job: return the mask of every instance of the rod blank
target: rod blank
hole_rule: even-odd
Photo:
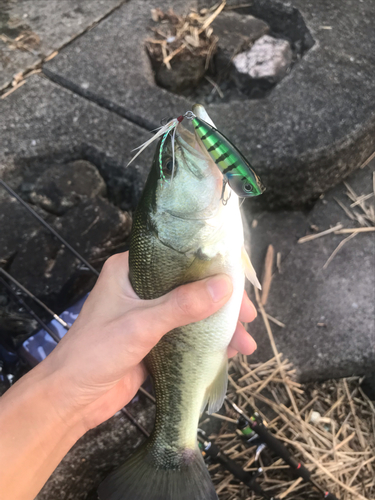
[[[99,272],[95,268],[89,264],[87,260],[82,256],[54,229],[41,217],[37,213],[34,209],[21,198],[6,182],[0,179],[0,183],[8,193],[12,196],[28,210],[31,215],[32,215],[62,243],[86,266],[97,276],[99,276]]]

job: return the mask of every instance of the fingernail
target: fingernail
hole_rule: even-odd
[[[233,289],[232,283],[229,277],[221,275],[222,276],[215,276],[209,279],[206,285],[209,292],[212,298],[213,302],[218,302],[225,298],[225,297],[229,297],[232,293]]]
[[[257,348],[257,344],[255,340],[254,341],[253,337],[250,336],[252,343],[252,350],[250,354],[252,354]]]
[[[251,305],[253,310],[254,315],[254,319],[257,317],[258,313],[256,308],[255,306],[251,301]]]

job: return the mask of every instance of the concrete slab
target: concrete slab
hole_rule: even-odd
[[[285,324],[285,329],[271,323],[273,333],[278,350],[293,362],[297,369],[299,378],[303,381],[333,378],[355,375],[371,375],[375,360],[375,233],[362,233],[347,241],[325,270],[323,267],[332,253],[349,234],[332,234],[301,244],[297,243],[298,239],[306,234],[313,233],[311,227],[320,232],[341,223],[346,227],[359,227],[358,223],[350,219],[335,199],[349,207],[351,202],[345,194],[346,188],[341,183],[318,201],[310,213],[294,212],[261,212],[252,216],[258,221],[256,227],[252,229],[252,260],[257,271],[262,270],[266,251],[269,244],[273,245],[276,252],[281,254],[280,273],[275,267],[271,289],[266,309],[269,314]],[[346,180],[358,195],[372,193],[372,176],[375,170],[375,162],[353,174]],[[255,356],[264,361],[273,355],[262,319],[258,317],[249,329],[259,345]],[[373,196],[365,202],[375,208],[375,200]],[[360,209],[353,208],[360,214]]]
[[[271,32],[290,39],[293,45],[300,44],[301,60],[297,61],[289,75],[276,86],[268,97],[260,100],[245,100],[210,104],[208,110],[218,127],[240,147],[262,177],[268,191],[258,201],[264,205],[295,206],[305,204],[336,184],[358,166],[373,152],[375,143],[375,68],[373,50],[375,34],[370,21],[375,16],[375,3],[350,0],[313,1],[297,0],[282,0],[276,3],[269,0],[254,0],[251,6],[235,11],[262,17],[271,26]],[[150,129],[158,126],[161,118],[178,115],[192,106],[188,99],[169,93],[155,85],[149,61],[144,48],[144,39],[150,35],[152,0],[128,2],[89,32],[64,49],[56,58],[44,65],[44,72],[52,79]],[[197,3],[193,0],[173,2],[169,0],[163,3],[163,10],[172,7],[178,12],[186,12]]]
[[[139,127],[61,87],[38,75],[34,75],[28,79],[26,84],[0,102],[0,132],[2,146],[0,150],[0,175],[14,187],[34,180],[52,164],[65,163],[79,159],[86,159],[97,167],[106,184],[109,199],[118,204],[120,199],[126,200],[127,206],[121,204],[122,209],[134,209],[136,205],[153,156],[151,149],[146,150],[142,157],[135,160],[129,169],[125,168],[132,156],[131,150],[149,138],[150,134]],[[4,196],[4,191],[0,190],[0,198]]]
[[[53,52],[60,48],[124,2],[124,0],[81,0],[78,5],[74,0],[56,1],[35,0],[31,2],[26,0],[17,1],[5,0],[1,2],[0,23],[0,90],[11,83],[15,75],[33,67]]]

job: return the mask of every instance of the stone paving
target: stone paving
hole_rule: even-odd
[[[263,200],[247,200],[244,205],[244,218],[250,227],[253,265],[261,276],[267,245],[271,244],[281,255],[280,273],[275,271],[266,310],[285,325],[285,329],[271,323],[277,347],[295,364],[301,381],[353,375],[371,375],[375,361],[374,305],[375,301],[375,233],[359,234],[345,244],[325,270],[323,265],[346,235],[331,234],[303,244],[296,242],[314,229],[322,231],[340,222],[346,227],[356,227],[335,200],[350,205],[341,180],[351,172],[347,180],[359,195],[371,193],[374,162],[362,169],[357,168],[375,150],[374,35],[371,23],[375,8],[372,2],[294,0],[289,8],[284,0],[277,3],[277,17],[269,0],[254,0],[253,8],[244,12],[261,17],[271,26],[271,36],[290,23],[306,33],[304,54],[284,79],[264,99],[209,104],[207,109],[222,130],[249,156],[269,191]],[[126,170],[133,149],[150,137],[148,130],[158,125],[161,118],[176,115],[192,107],[188,99],[157,88],[141,41],[149,33],[150,9],[158,5],[148,0],[93,2],[87,0],[72,8],[73,2],[59,2],[56,16],[52,15],[54,2],[40,11],[45,17],[39,21],[28,2],[8,2],[6,16],[19,19],[42,40],[36,54],[0,47],[0,61],[12,51],[9,66],[1,73],[0,86],[8,85],[16,72],[25,71],[82,32],[43,67],[44,75],[32,75],[23,86],[0,101],[0,175],[25,199],[36,204],[35,208],[90,260],[110,253],[104,242],[126,245],[132,211],[136,206],[154,153],[150,147]],[[78,265],[0,189],[0,261],[11,262],[9,270],[44,299],[49,295],[57,301]],[[96,499],[96,486],[112,467],[120,463],[140,441],[140,434],[119,414],[83,438],[66,457],[37,499]],[[74,181],[74,196],[66,192],[66,178],[57,175],[58,165],[68,170],[78,161],[88,174],[88,186]],[[258,344],[257,359],[265,360],[272,352],[260,317],[250,327]],[[153,419],[151,407],[143,402],[134,409],[147,427]],[[51,184],[47,182],[51,173],[62,198],[50,202]],[[195,5],[190,0],[173,2],[176,11]],[[47,261],[34,248],[50,249]],[[96,461],[104,448],[109,450],[105,460]],[[0,17],[1,35],[8,20]],[[72,483],[64,479],[74,471]],[[92,30],[85,29],[102,19]],[[163,2],[165,10],[172,2]]]
[[[225,134],[238,144],[260,174],[268,189],[260,203],[293,206],[300,205],[318,196],[356,168],[372,153],[375,133],[375,67],[372,47],[375,42],[375,33],[370,22],[375,13],[375,3],[340,0],[293,0],[294,11],[287,0],[278,2],[276,15],[268,11],[273,2],[257,0],[244,12],[261,16],[262,6],[266,9],[267,21],[273,30],[280,32],[280,18],[286,27],[283,36],[299,33],[295,43],[306,44],[304,56],[294,66],[290,74],[277,85],[268,97],[263,99],[209,104],[208,110],[214,121]],[[161,118],[178,115],[191,107],[190,99],[169,93],[155,85],[150,64],[143,45],[144,39],[152,35],[150,11],[155,5],[153,0],[129,1],[92,30],[61,51],[58,56],[44,66],[44,72],[55,81],[150,129],[157,127]],[[192,0],[169,1],[162,2],[164,11],[171,6],[178,12],[184,12],[196,3]]]
[[[111,419],[86,433],[84,437],[79,440],[58,466],[44,487],[38,495],[36,500],[98,500],[96,491],[98,486],[113,469],[119,467],[145,439],[142,433],[128,420],[126,416],[119,412]],[[146,429],[151,429],[153,424],[155,409],[152,403],[141,396],[135,398],[134,402],[129,405],[129,411],[137,417],[137,421]]]
[[[80,0],[79,4],[73,0],[60,1],[56,0],[35,0],[31,2],[27,0],[2,0],[0,7],[0,90],[10,84],[15,77],[36,67],[46,58],[86,30],[124,2],[124,0]]]
[[[252,261],[258,272],[262,271],[266,251],[269,244],[273,245],[276,253],[280,253],[280,271],[275,267],[267,308],[269,314],[285,324],[285,329],[270,322],[278,350],[286,355],[294,364],[302,381],[319,380],[372,373],[375,360],[375,233],[358,234],[345,244],[325,269],[323,267],[335,249],[349,234],[330,234],[302,244],[297,240],[307,234],[313,234],[312,228],[319,232],[342,223],[343,227],[359,227],[346,214],[336,201],[341,201],[348,209],[352,201],[345,195],[346,187],[340,183],[316,203],[312,210],[307,213],[300,211],[259,212],[247,215],[248,221],[256,220],[257,224],[251,231]],[[375,170],[375,160],[371,164],[349,176],[346,181],[357,194],[369,194],[373,191],[372,181]],[[266,331],[260,317],[250,328],[259,346],[255,356],[262,360],[268,359],[272,354]],[[375,210],[375,196],[367,201]]]

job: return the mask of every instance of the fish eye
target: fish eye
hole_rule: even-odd
[[[164,163],[163,170],[164,175],[168,176],[172,174],[173,168],[173,160],[172,158],[168,158]],[[177,168],[177,162],[175,158],[175,173]]]

